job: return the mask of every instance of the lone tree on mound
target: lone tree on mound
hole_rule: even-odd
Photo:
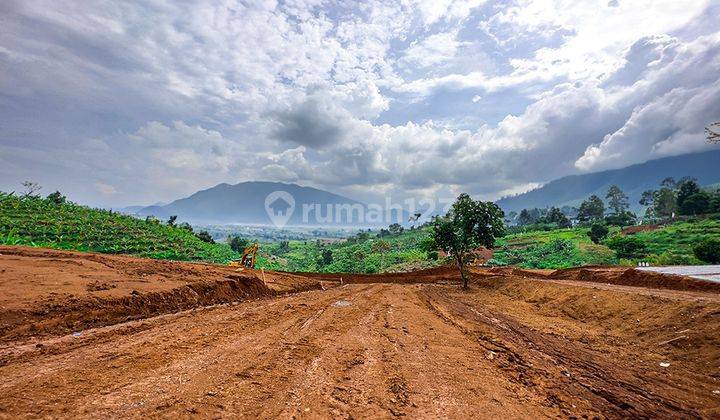
[[[468,194],[462,193],[445,216],[436,218],[433,223],[432,237],[437,247],[453,257],[458,265],[463,283],[463,288],[468,288],[468,281],[465,269],[467,258],[471,251],[481,246],[488,248],[494,248],[495,238],[504,235],[503,212],[496,204],[489,202],[475,201]]]

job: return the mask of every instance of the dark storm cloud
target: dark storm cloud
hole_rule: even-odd
[[[342,140],[345,133],[338,116],[329,105],[318,99],[310,98],[306,101],[289,110],[274,114],[278,125],[273,134],[281,141],[314,148],[320,148],[324,146],[338,143]]]

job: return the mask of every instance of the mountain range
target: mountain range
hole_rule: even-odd
[[[695,177],[700,185],[707,185],[720,182],[720,149],[704,152],[657,159],[619,169],[586,174],[568,176],[549,182],[541,187],[521,194],[500,199],[496,202],[506,213],[533,208],[543,208],[551,206],[578,206],[584,199],[594,194],[604,199],[608,188],[613,185],[620,187],[630,199],[631,210],[637,212],[641,210],[639,200],[643,192],[650,189],[657,189],[660,181],[667,177],[672,177],[677,180],[685,176]]]
[[[246,224],[277,225],[278,215],[282,225],[297,226],[307,225],[384,226],[399,220],[395,211],[390,222],[385,216],[380,221],[368,220],[369,210],[368,205],[353,199],[315,188],[277,182],[251,181],[232,185],[223,183],[166,204],[124,208],[125,212],[142,216],[153,216],[164,219],[176,214],[180,221],[186,221],[196,224],[226,224],[233,223]],[[643,191],[657,188],[661,180],[667,177],[679,179],[687,175],[696,178],[701,185],[720,183],[720,149],[706,152],[682,155],[654,160],[620,169],[564,177],[550,182],[532,191],[500,199],[496,202],[507,213],[528,208],[545,208],[551,206],[578,206],[581,201],[594,194],[604,199],[607,189],[613,185],[619,186],[629,197],[632,211],[638,212],[642,209],[638,202]],[[289,194],[289,203],[281,197],[270,197],[272,202],[267,202],[266,198],[279,191]],[[408,213],[402,212],[399,222],[404,225],[408,219]]]
[[[295,226],[306,225],[375,225],[386,226],[390,224],[384,221],[376,223],[364,216],[369,215],[367,204],[340,195],[310,187],[276,182],[254,181],[232,185],[223,183],[162,206],[149,206],[130,212],[142,216],[153,216],[164,219],[176,214],[179,220],[199,224],[223,224],[228,223],[277,225],[278,220],[283,225]],[[283,192],[278,197],[277,192]]]

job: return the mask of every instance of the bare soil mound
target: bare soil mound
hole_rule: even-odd
[[[362,283],[243,302],[85,331],[81,336],[45,337],[30,343],[7,343],[0,348],[0,417],[17,418],[393,418],[659,418],[717,418],[720,413],[718,389],[720,362],[720,301],[699,301],[685,297],[689,292],[608,285],[578,282],[581,286],[498,273],[475,279],[468,292],[453,284]]]
[[[445,266],[441,266],[416,271],[396,273],[368,274],[325,273],[294,273],[294,274],[328,282],[340,282],[350,284],[394,283],[401,284],[428,283],[460,283],[460,277],[457,267]]]
[[[646,271],[620,267],[580,267],[558,270],[549,274],[546,278],[553,279],[583,281],[642,287],[688,291],[720,292],[720,283],[700,280],[683,276]]]
[[[634,234],[642,232],[649,232],[658,230],[666,225],[663,224],[647,224],[641,225],[630,226],[622,228],[621,233],[625,235]]]
[[[237,271],[225,266],[144,259],[140,258],[20,247],[0,247],[0,341],[36,335],[76,332],[85,329],[197,307],[275,295],[279,293],[319,288],[320,284],[307,278],[289,275],[267,276],[267,283],[263,282],[264,273],[252,270]]]

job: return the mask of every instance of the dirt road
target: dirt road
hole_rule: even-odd
[[[577,283],[527,278],[507,274],[473,279],[471,291],[463,293],[456,284],[365,283],[353,284],[184,311],[87,330],[78,335],[28,337],[0,343],[0,417],[28,417],[316,417],[379,418],[400,416],[465,418],[620,417],[710,418],[720,416],[720,301],[717,294]]]

